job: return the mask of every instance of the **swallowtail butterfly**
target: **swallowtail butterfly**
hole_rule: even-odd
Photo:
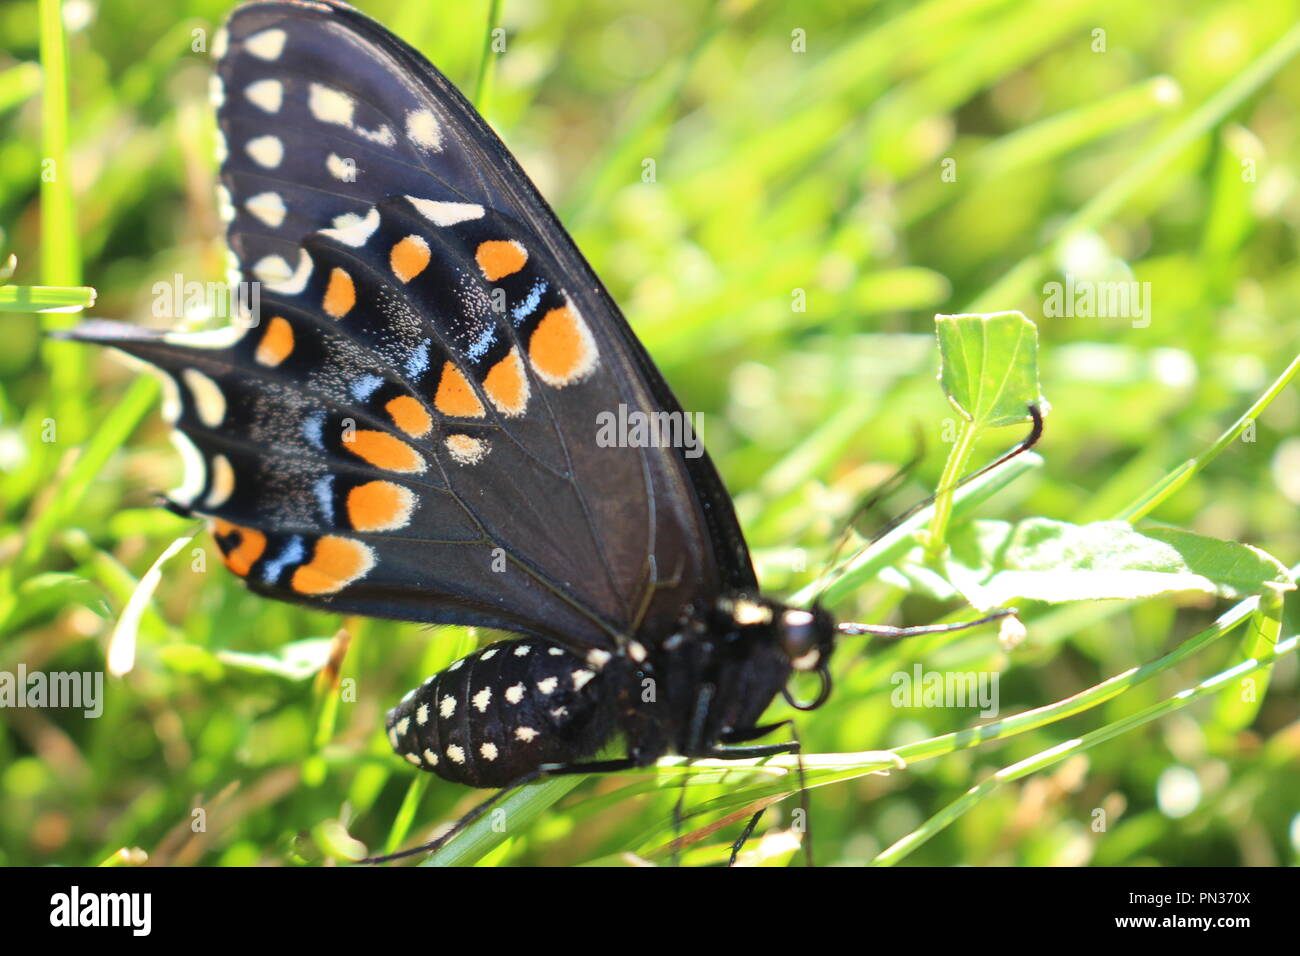
[[[187,466],[185,483],[167,498],[172,511],[206,518],[226,566],[258,594],[335,611],[438,624],[480,625],[517,635],[469,654],[406,695],[387,717],[387,733],[395,752],[419,769],[477,788],[511,788],[549,773],[606,771],[648,765],[663,756],[746,758],[792,751],[794,743],[751,744],[776,728],[761,717],[796,672],[816,672],[829,690],[828,662],[838,634],[891,631],[835,622],[824,609],[790,607],[762,596],[731,500],[707,455],[689,457],[681,447],[604,447],[595,440],[598,414],[621,407],[644,413],[683,411],[607,292],[528,177],[466,99],[420,54],[381,26],[338,0],[260,0],[237,7],[214,42],[221,204],[239,281],[260,284],[260,311],[250,320],[213,333],[152,332],[106,321],[87,322],[72,337],[114,347],[157,367],[168,389],[165,409]],[[626,742],[625,757],[594,762],[592,757],[615,736]],[[658,686],[651,702],[641,693],[647,678]]]

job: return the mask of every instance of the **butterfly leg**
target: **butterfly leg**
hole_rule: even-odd
[[[724,731],[721,737],[721,742],[725,744],[734,744],[745,743],[767,735],[785,727],[793,727],[792,721],[784,720],[767,724],[760,725],[744,730],[736,730]]]
[[[804,839],[809,867],[813,865],[812,840],[809,806],[803,764],[800,758],[801,747],[793,721],[786,720],[742,730],[727,732],[722,737],[723,746],[714,747],[706,756],[727,760],[753,759],[790,753],[796,754],[799,783],[800,804],[806,824]],[[783,743],[749,746],[726,746],[726,744],[738,744],[759,738],[788,725],[795,739]],[[729,866],[734,865],[740,851],[753,832],[766,808],[752,817],[732,847]]]
[[[728,867],[734,867],[741,850],[752,834],[758,823],[765,813],[767,808],[765,807],[752,816],[739,836],[732,844],[729,858]]]

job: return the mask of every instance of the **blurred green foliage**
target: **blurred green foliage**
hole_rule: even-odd
[[[737,502],[766,589],[790,594],[816,573],[857,501],[923,444],[923,461],[869,526],[933,490],[947,455],[952,413],[935,381],[934,313],[1018,308],[1039,324],[1043,390],[1052,403],[1041,468],[984,506],[984,517],[1039,515],[1079,522],[1113,517],[1178,464],[1206,449],[1300,350],[1297,155],[1300,103],[1296,2],[965,0],[893,2],[505,0],[506,52],[495,62],[487,115],[553,203],[689,410],[706,412],[705,440]],[[414,835],[464,811],[483,795],[433,781],[408,794],[409,769],[389,753],[381,715],[404,691],[472,646],[476,635],[352,618],[343,678],[356,682],[355,702],[222,653],[262,654],[337,631],[340,620],[250,596],[214,559],[198,572],[187,550],[164,567],[131,674],[110,680],[102,718],[65,710],[5,710],[0,734],[0,863],[94,863],[135,845],[162,863],[314,863],[352,836],[381,850],[405,800]],[[76,230],[42,234],[39,192],[51,131],[42,125],[38,3],[12,0],[0,9],[0,245],[19,256],[14,283],[94,285],[97,315],[152,325],[151,286],[174,276],[220,280],[224,253],[215,203],[206,46],[227,0],[65,0],[69,109],[62,189],[71,189]],[[153,404],[154,388],[110,358],[40,337],[74,317],[5,313],[0,363],[0,670],[102,670],[108,634],[141,574],[191,524],[152,507],[154,490],[175,485],[180,467]],[[1294,864],[1300,860],[1300,725],[1295,658],[1277,664],[1265,702],[1245,728],[1203,702],[996,791],[906,859],[914,864]],[[867,655],[849,638],[835,660],[836,695],[824,709],[797,719],[806,750],[817,753],[887,748],[977,724],[975,711],[891,706],[889,675],[914,665],[1000,671],[1003,715],[1050,703],[1168,651],[1223,609],[1205,598],[1025,608],[1028,642],[1009,654],[984,630],[942,647],[903,645]],[[811,792],[819,862],[863,864],[993,771],[1163,700],[1242,659],[1235,635],[1086,714],[1003,741]],[[1154,520],[1260,546],[1290,566],[1300,559],[1300,395],[1289,387],[1230,449],[1151,515]],[[586,782],[486,859],[502,863],[615,862],[668,822],[676,795],[622,777]],[[488,3],[359,3],[470,91],[480,66]],[[1150,282],[1151,321],[1044,315],[1044,282],[1080,278]],[[891,578],[862,587],[837,611],[854,620],[927,623],[951,609]],[[974,464],[1015,440],[1003,431],[981,442]],[[732,825],[687,861],[716,859]],[[774,863],[791,859],[776,827],[768,842]],[[191,831],[194,806],[205,809],[206,831]],[[692,804],[727,790],[691,789]]]

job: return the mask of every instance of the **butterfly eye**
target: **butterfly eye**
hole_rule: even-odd
[[[800,609],[787,609],[781,617],[780,640],[782,648],[796,671],[807,671],[817,669],[822,662],[824,655],[822,645],[827,643],[831,634],[819,626],[819,621],[813,613]]]

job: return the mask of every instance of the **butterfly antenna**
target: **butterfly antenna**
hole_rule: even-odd
[[[908,627],[897,627],[847,622],[840,623],[835,627],[838,633],[848,636],[857,636],[868,635],[880,640],[895,641],[917,636],[950,633],[980,626],[1018,614],[1018,610],[1014,608],[1002,608],[994,611],[978,619],[966,622]]]
[[[1030,433],[1019,443],[995,460],[956,481],[951,487],[953,491],[977,479],[1034,447],[1041,438],[1044,430],[1042,413],[1037,403],[1031,403],[1026,406],[1032,421]],[[892,520],[876,534],[859,552],[871,546],[905,522],[935,502],[939,493],[947,489],[938,490]],[[829,577],[822,586],[813,602],[814,606],[819,605],[826,589],[843,574],[842,570]],[[836,558],[840,549],[837,544]]]

